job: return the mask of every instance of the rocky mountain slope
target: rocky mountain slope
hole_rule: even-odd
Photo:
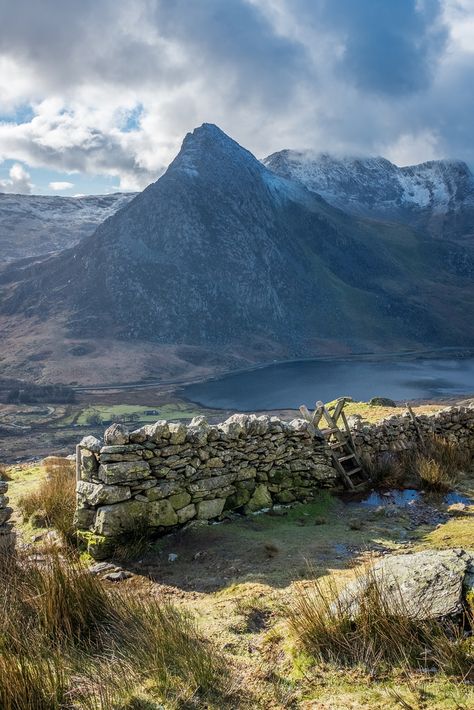
[[[296,180],[311,190],[319,194],[332,205],[354,215],[402,222],[424,230],[434,236],[461,237],[467,235],[474,236],[474,178],[465,162],[453,160],[430,161],[422,164],[400,168],[384,158],[337,158],[328,154],[305,151],[284,150],[268,156],[263,162],[269,169],[286,178]]]
[[[7,261],[46,254],[72,246],[85,236],[92,234],[99,224],[131,201],[135,194],[116,193],[109,195],[93,195],[81,197],[41,196],[0,193],[0,261]]]
[[[11,365],[23,358],[47,362],[50,369],[63,356],[68,338],[83,347],[82,363],[97,363],[89,349],[98,343],[152,343],[156,352],[168,347],[191,348],[186,354],[192,362],[230,356],[238,363],[263,362],[278,358],[411,346],[473,344],[474,335],[466,320],[473,304],[474,253],[472,245],[461,246],[449,240],[435,241],[402,226],[349,217],[297,182],[276,175],[214,125],[205,124],[186,136],[180,152],[163,176],[73,248],[37,264],[18,265],[1,273],[0,315],[15,347]],[[156,355],[133,379],[146,375],[146,367],[158,371]],[[109,381],[119,381],[119,372],[108,372]]]

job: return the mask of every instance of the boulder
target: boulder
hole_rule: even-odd
[[[397,407],[396,403],[392,399],[384,397],[374,397],[369,400],[369,405],[374,406],[393,407]]]
[[[410,554],[389,556],[375,563],[368,573],[350,584],[343,591],[339,600],[353,616],[357,614],[361,597],[374,580],[380,584],[389,601],[393,601],[394,610],[402,610],[412,617],[421,619],[453,617],[462,612],[466,587],[470,582],[469,572],[474,569],[474,553],[458,549],[447,550],[428,550]]]

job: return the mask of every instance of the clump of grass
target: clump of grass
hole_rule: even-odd
[[[449,491],[455,483],[457,477],[455,472],[449,469],[444,468],[440,462],[420,454],[417,459],[417,471],[420,481],[421,487],[426,490],[438,492],[442,492]]]
[[[424,438],[421,448],[415,459],[415,469],[420,481],[420,485],[427,490],[443,492],[449,490],[455,486],[460,472],[468,470],[471,464],[471,457],[468,451],[460,448],[457,443],[440,436],[434,434]]]
[[[76,557],[64,559],[54,552],[40,563],[11,557],[0,561],[0,673],[5,682],[0,683],[0,707],[4,710],[53,710],[72,707],[87,709],[154,707],[157,701],[166,703],[166,707],[224,707],[229,690],[228,672],[225,662],[211,643],[202,638],[193,621],[170,604],[149,598],[143,599],[124,590],[109,590],[101,579],[88,573]]]
[[[392,669],[423,671],[433,667],[444,673],[466,678],[474,673],[474,640],[465,635],[465,629],[471,627],[473,620],[471,613],[466,610],[464,628],[452,622],[414,617],[405,603],[401,591],[385,585],[382,578],[369,571],[368,584],[363,584],[358,579],[358,604],[352,605],[346,595],[340,593],[333,581],[323,584],[319,579],[297,594],[289,615],[289,623],[304,651],[321,663],[331,664],[343,668],[362,668],[374,677],[386,674]]]
[[[459,447],[457,443],[435,434],[427,434],[419,441],[417,446],[393,452],[385,452],[379,455],[370,456],[362,455],[363,466],[368,473],[374,485],[378,485],[386,487],[399,487],[408,484],[433,491],[447,491],[455,486],[460,472],[468,470],[472,464],[472,457],[468,451]]]
[[[44,518],[47,525],[56,529],[67,543],[73,543],[75,539],[74,517],[76,502],[76,484],[74,463],[66,459],[61,459],[57,457],[51,457],[52,461],[47,459],[43,465],[46,475],[37,488],[21,497],[18,502],[18,506],[26,519],[30,519],[35,513],[40,512]]]
[[[10,481],[12,479],[11,478],[8,473],[8,468],[6,464],[0,463],[0,480],[6,481]]]
[[[371,456],[365,453],[361,457],[362,464],[364,469],[368,474],[373,485],[382,485],[392,487],[396,487],[402,484],[406,477],[406,468],[404,464],[404,457],[401,452],[385,452],[379,455],[375,455]]]

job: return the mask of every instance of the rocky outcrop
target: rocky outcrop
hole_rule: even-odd
[[[393,607],[393,613],[405,613],[412,618],[423,619],[454,617],[461,614],[467,603],[467,598],[474,592],[474,550],[449,549],[421,551],[411,554],[390,556],[378,561],[366,574],[347,586],[339,598],[342,608],[346,607],[351,616],[356,616],[363,596],[368,594],[369,586],[375,584],[387,605]]]
[[[89,436],[80,445],[80,479],[77,484],[78,503],[76,517],[80,537],[88,543],[90,553],[97,557],[107,554],[117,539],[138,528],[154,532],[166,531],[194,519],[205,521],[219,518],[228,511],[252,512],[270,507],[274,504],[308,500],[321,488],[335,486],[337,474],[331,464],[324,440],[303,420],[283,421],[276,417],[248,415],[234,415],[221,424],[212,427],[202,417],[194,419],[189,426],[161,421],[130,432],[118,425],[112,425],[105,433],[105,445]]]
[[[0,479],[0,554],[11,551],[14,541],[14,536],[12,530],[12,526],[9,521],[13,512],[12,508],[9,505],[9,499],[7,495],[8,489],[8,483],[5,481]]]

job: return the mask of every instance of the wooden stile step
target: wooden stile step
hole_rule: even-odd
[[[335,406],[329,410],[322,402],[318,402],[312,415],[306,406],[301,406],[300,410],[306,420],[310,422],[316,431],[323,417],[329,427],[319,430],[325,439],[332,454],[334,465],[346,487],[351,490],[359,490],[366,486],[369,477],[364,469],[356,451],[353,439],[343,409],[346,402],[353,401],[349,397],[338,398]],[[343,464],[347,462],[355,466],[350,471],[346,470]],[[359,473],[358,478],[364,479],[355,483],[351,478]],[[344,429],[340,428],[338,424],[339,416],[343,423]]]

